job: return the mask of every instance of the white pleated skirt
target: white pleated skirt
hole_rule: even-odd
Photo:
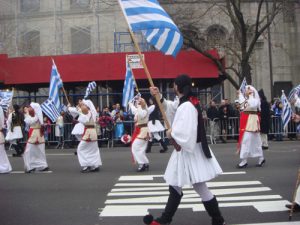
[[[259,132],[248,132],[246,131],[243,136],[242,143],[241,142],[240,158],[242,159],[259,157],[263,157],[262,144],[261,137]]]
[[[178,152],[175,149],[173,152],[168,163],[165,173],[164,178],[167,184],[174,186],[182,187],[186,185],[190,186],[195,183],[204,182],[211,180],[219,175],[223,172],[219,164],[211,150],[212,158],[207,159],[203,152],[202,148],[201,143],[197,143],[196,150],[192,153],[185,151],[184,149]]]
[[[13,128],[13,132],[10,131],[12,130],[8,130],[7,134],[5,138],[6,141],[10,141],[18,139],[22,139],[23,137],[22,131],[20,126],[17,126]]]
[[[165,130],[165,129],[159,120],[155,120],[155,124],[151,123],[153,122],[151,121],[148,122],[148,126],[149,132],[153,133],[156,132],[161,132]]]
[[[100,152],[97,141],[89,142],[88,142],[81,140],[78,146],[77,153],[78,158],[80,166],[83,167],[89,166],[92,167],[98,167],[102,165],[101,157],[100,156]]]
[[[12,171],[12,168],[7,156],[4,146],[4,144],[0,144],[0,173],[8,173]]]
[[[84,125],[82,123],[79,123],[75,124],[75,125],[71,133],[71,134],[76,136],[77,135],[82,135],[84,132]]]

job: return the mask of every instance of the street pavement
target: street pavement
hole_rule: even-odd
[[[23,159],[11,157],[12,151],[6,151],[13,168],[13,173],[0,175],[0,225],[134,225],[143,225],[142,217],[149,212],[155,216],[159,216],[167,200],[168,189],[162,177],[170,155],[172,151],[162,154],[158,152],[160,148],[156,145],[148,155],[150,162],[150,170],[142,173],[135,172],[136,168],[131,161],[130,147],[101,148],[102,165],[100,172],[84,174],[80,173],[80,168],[77,157],[73,153],[76,149],[46,149],[47,159],[51,172],[43,173],[25,174],[23,170]],[[264,152],[266,160],[265,166],[261,168],[256,167],[256,159],[249,160],[247,169],[236,169],[235,165],[240,161],[235,152],[236,143],[218,144],[211,147],[223,170],[224,174],[209,182],[208,185],[219,201],[220,208],[228,224],[250,225],[300,225],[300,213],[294,213],[289,223],[289,213],[284,206],[292,200],[295,187],[298,169],[300,164],[300,150],[299,141],[286,141],[282,142],[270,142],[270,150]],[[171,225],[210,225],[210,219],[204,209],[200,199],[190,186],[183,189],[184,196],[177,212]]]

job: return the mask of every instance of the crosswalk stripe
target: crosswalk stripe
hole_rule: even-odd
[[[208,187],[217,187],[234,186],[253,185],[258,185],[262,183],[258,181],[230,181],[228,182],[208,182],[206,183]],[[142,186],[143,187],[162,186],[167,186],[168,188],[168,184],[164,183],[118,183],[113,186],[120,187],[132,187],[130,186],[138,187]],[[185,187],[182,189],[193,188],[191,187]]]
[[[254,188],[241,188],[221,189],[211,189],[212,193],[216,195],[236,194],[245,193],[257,192],[270,191],[271,189],[267,187],[258,187]],[[132,192],[119,192],[109,193],[108,196],[144,196],[142,195],[148,196],[167,195],[169,195],[169,191],[158,191],[152,192],[154,191],[135,192],[134,188],[133,187]],[[187,194],[193,194],[197,196],[199,195],[193,190],[188,190],[183,193]]]
[[[280,222],[264,223],[259,223],[243,224],[232,224],[235,225],[299,225],[300,223],[299,221],[296,221],[292,222]]]

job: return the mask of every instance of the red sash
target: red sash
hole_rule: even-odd
[[[241,112],[240,115],[240,121],[239,134],[239,138],[237,148],[237,153],[239,153],[240,152],[241,144],[243,137],[246,127],[249,115],[250,114],[247,114],[243,112]]]
[[[132,135],[131,146],[132,160],[133,164],[135,164],[135,162],[132,151],[132,145],[135,140],[139,134],[141,129],[141,128],[136,125],[135,126],[134,131]]]

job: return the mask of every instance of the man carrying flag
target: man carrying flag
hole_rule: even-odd
[[[281,117],[282,118],[283,130],[285,130],[286,129],[289,122],[292,116],[292,110],[289,102],[288,101],[287,96],[286,98],[285,94],[283,90],[282,91],[281,101],[283,106]]]

